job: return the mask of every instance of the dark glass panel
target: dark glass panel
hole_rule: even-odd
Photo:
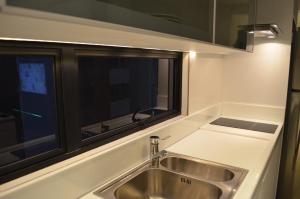
[[[51,56],[26,56],[4,55],[0,55],[0,166],[2,166],[50,151],[59,147],[57,136],[58,131],[56,110],[54,76],[53,72],[54,68],[55,58]]]
[[[173,85],[170,85],[171,79],[173,80],[173,69],[174,67],[172,59],[145,58],[113,57],[103,57],[81,56],[78,59],[79,66],[80,92],[80,109],[82,132],[83,139],[108,132],[128,125],[142,121],[168,113],[172,113],[174,108],[173,103]]]

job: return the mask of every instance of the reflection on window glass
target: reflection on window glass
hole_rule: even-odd
[[[82,134],[82,139],[97,135],[135,123],[149,119],[164,114],[172,112],[173,108],[173,89],[172,80],[174,67],[172,59],[143,58],[109,57],[98,57],[82,56],[78,58],[79,62],[80,90],[80,103]]]
[[[204,41],[212,41],[213,9],[214,7],[213,0],[190,0],[186,1],[178,0],[154,0],[150,1],[140,0],[60,0],[7,0],[7,4],[9,5],[32,9],[56,13],[102,21],[129,26],[151,30],[171,34],[197,39]]]
[[[57,122],[54,85],[53,69],[54,63],[54,57],[50,56],[26,56],[0,55],[0,166],[1,166],[41,154],[45,152],[50,151],[58,147],[57,136]]]
[[[46,84],[45,65],[41,63],[24,63],[21,59],[18,64],[19,75],[21,87],[21,91],[24,92],[28,92],[40,94],[45,94],[47,93]]]

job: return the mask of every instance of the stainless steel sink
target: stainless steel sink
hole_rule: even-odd
[[[102,187],[94,193],[102,198],[109,199],[191,199],[227,199],[232,198],[235,192],[247,174],[247,170],[202,160],[178,154],[163,151],[159,155],[160,163],[154,167],[151,161],[147,161],[140,166],[130,171],[107,185]]]
[[[218,187],[209,183],[197,180],[178,174],[164,170],[158,169],[150,169],[141,173],[137,176],[127,182],[116,189],[115,193],[116,199],[169,199],[167,198],[176,199],[199,199],[203,198],[212,199],[217,199],[222,195],[222,190]]]
[[[160,161],[161,165],[173,171],[187,174],[192,175],[209,180],[216,181],[222,181],[220,182],[232,180],[234,177],[234,173],[231,171],[223,167],[215,165],[194,161],[191,160],[178,157],[167,157]]]

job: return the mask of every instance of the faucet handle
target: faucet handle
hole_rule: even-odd
[[[158,144],[160,139],[159,136],[150,136],[150,143],[153,144]]]

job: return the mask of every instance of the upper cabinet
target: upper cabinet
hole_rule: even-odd
[[[190,0],[186,1],[176,0],[154,0],[150,1],[134,0],[51,0],[7,0],[7,5],[45,11],[101,21],[124,25],[139,28],[161,32],[209,42],[212,42],[213,30],[214,4],[214,0]]]
[[[42,0],[7,0],[7,5],[12,6],[37,10],[72,16],[123,25],[184,37],[197,40],[226,46],[251,51],[251,47],[253,43],[253,34],[249,34],[246,30],[246,25],[254,24],[255,12],[254,0],[189,0],[185,1],[177,0],[154,0],[150,1],[134,0]]]
[[[216,0],[216,10],[215,33],[215,43],[217,44],[235,48],[242,49],[249,51],[253,51],[254,34],[249,30],[254,30],[255,18],[255,0]]]

